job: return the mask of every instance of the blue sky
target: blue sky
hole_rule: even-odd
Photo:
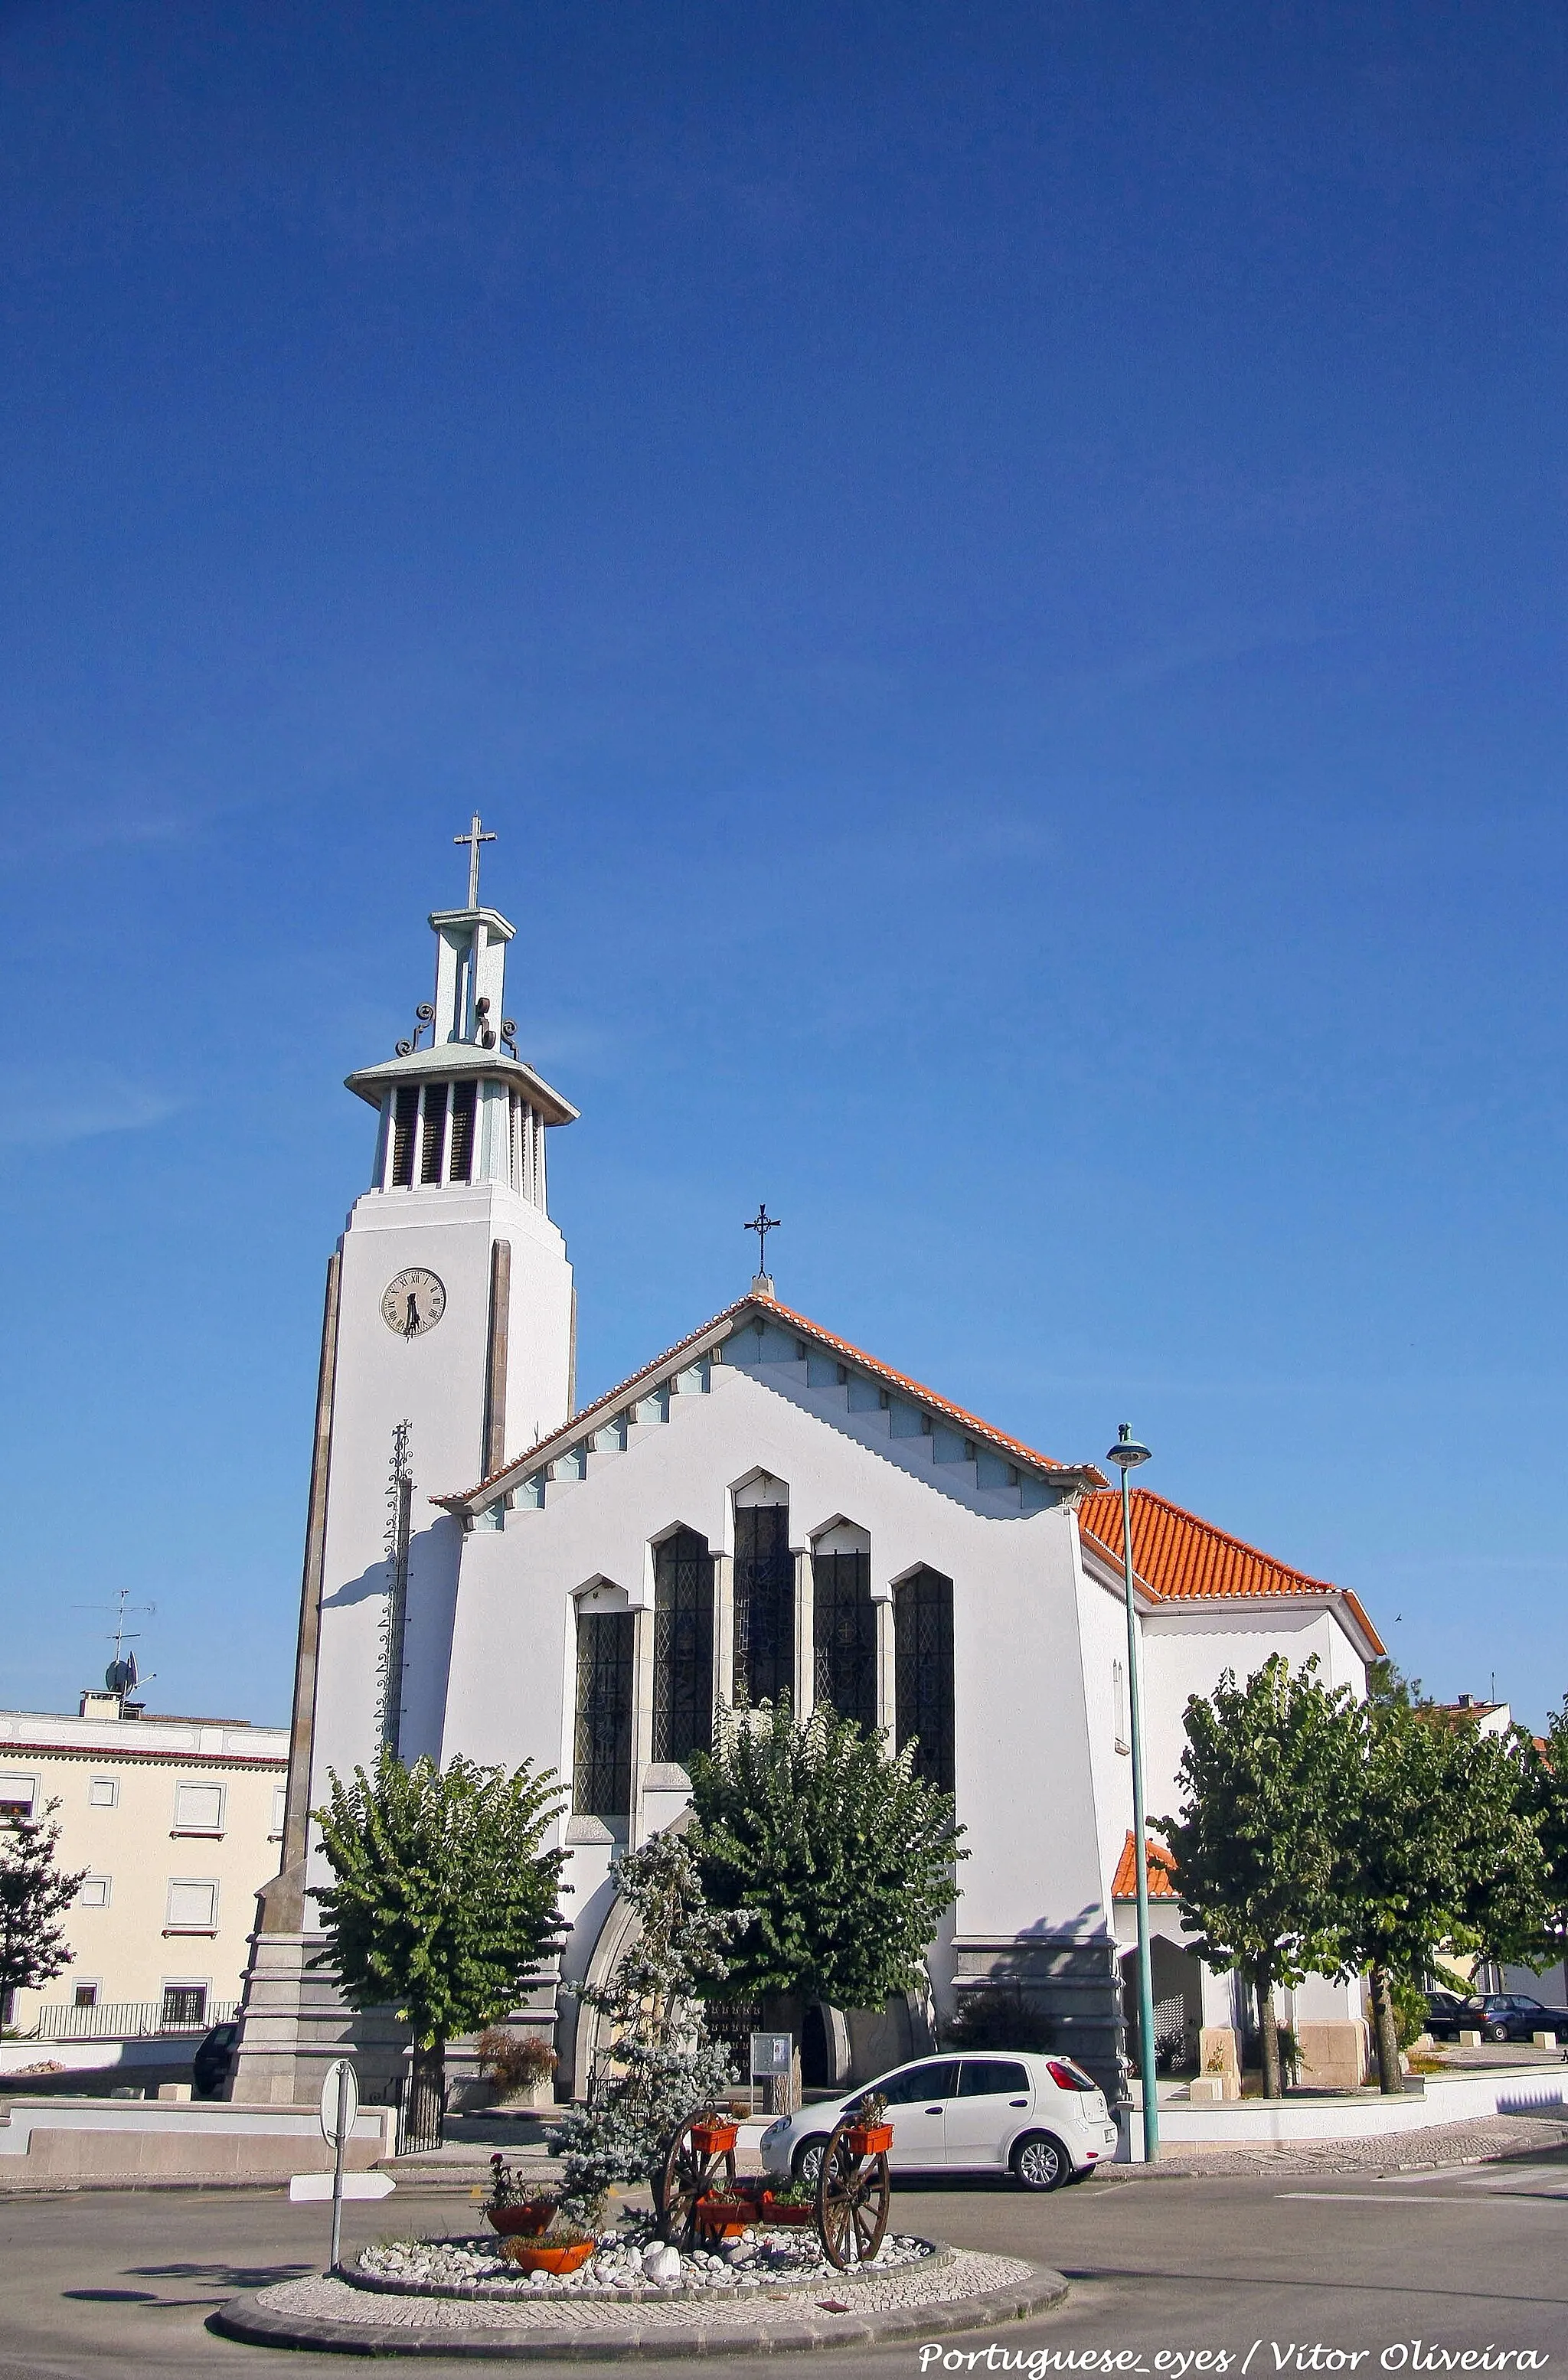
[[[371,1160],[371,1121],[341,1076],[388,1053],[429,985],[427,908],[461,893],[454,836],[476,804],[500,831],[485,885],[519,927],[509,989],[526,1050],[583,1111],[553,1142],[553,1204],[578,1271],[583,1394],[617,1378],[745,1289],[759,1196],[785,1220],[771,1251],[786,1300],[1064,1460],[1098,1456],[1125,1417],[1156,1449],[1147,1483],[1367,1601],[1403,1662],[1440,1693],[1499,1691],[1536,1721],[1568,1686],[1563,1466],[1563,200],[1568,26],[1550,6],[712,5],[10,5],[0,13],[0,881],[10,1056],[0,1141],[6,1295],[2,1701],[71,1708],[118,1585],[159,1607],[142,1642],[155,1706],[282,1718],[290,1682],[322,1268]]]

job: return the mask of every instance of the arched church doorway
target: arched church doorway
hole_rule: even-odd
[[[833,2073],[828,2023],[821,2005],[814,2003],[807,2007],[802,2022],[800,2042],[801,2081],[803,2088],[829,2089],[835,2078]]]

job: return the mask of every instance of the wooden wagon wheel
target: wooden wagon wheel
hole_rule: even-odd
[[[711,2190],[722,2195],[733,2194],[736,2170],[735,2151],[705,2152],[697,2148],[692,2138],[695,2117],[688,2117],[675,2131],[659,2183],[657,2210],[662,2238],[679,2249],[689,2250],[697,2241],[697,2205]]]
[[[881,2247],[888,2224],[891,2203],[889,2160],[884,2151],[864,2155],[851,2148],[848,2137],[857,2120],[846,2116],[836,2125],[823,2152],[818,2178],[816,2207],[817,2228],[823,2250],[833,2266],[843,2271],[873,2260]]]

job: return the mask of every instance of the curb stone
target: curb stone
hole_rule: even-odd
[[[444,2356],[448,2358],[600,2362],[637,2358],[694,2360],[872,2345],[901,2338],[931,2338],[1027,2319],[1062,2304],[1070,2291],[1065,2277],[1047,2266],[1031,2265],[1026,2280],[962,2299],[863,2314],[782,2320],[740,2326],[643,2329],[632,2319],[624,2327],[597,2329],[590,2337],[567,2327],[522,2331],[408,2328],[280,2314],[259,2303],[259,2290],[237,2295],[210,2317],[208,2328],[247,2344],[371,2356]]]

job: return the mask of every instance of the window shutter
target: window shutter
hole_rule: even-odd
[[[176,1880],[170,1883],[168,1900],[168,1924],[172,1928],[210,1930],[215,1927],[218,1893],[216,1882]]]
[[[222,1830],[223,1812],[223,1790],[222,1786],[201,1783],[180,1783],[176,1787],[176,1829],[216,1833]]]

